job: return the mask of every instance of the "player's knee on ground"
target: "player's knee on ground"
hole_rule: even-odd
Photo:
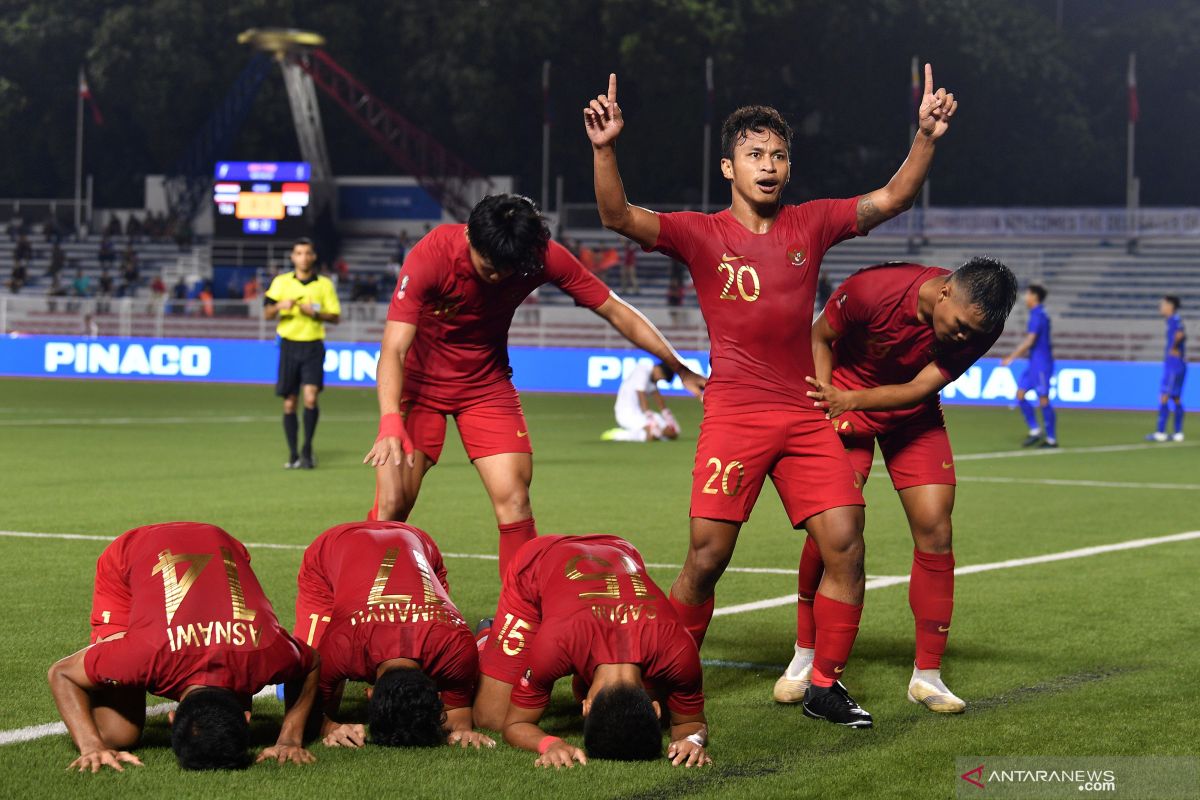
[[[597,758],[627,761],[656,759],[662,756],[662,734],[658,718],[651,699],[643,687],[632,685],[619,685],[600,689],[593,699],[584,726],[584,749],[589,758]]]
[[[446,742],[444,729],[446,714],[435,684],[423,671],[413,668],[393,668],[377,678],[369,703],[368,712],[369,730],[372,743],[387,746],[436,746]]]
[[[181,701],[173,716],[171,743],[181,768],[190,770],[243,769],[252,761],[249,751],[249,724],[242,704],[234,693],[227,690],[206,688],[193,691]]]

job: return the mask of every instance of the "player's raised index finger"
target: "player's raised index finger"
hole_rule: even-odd
[[[927,95],[933,93],[933,83],[932,68],[930,63],[925,63],[925,84],[924,93]]]
[[[617,77],[615,73],[610,73],[607,95],[607,99],[611,102],[615,102],[617,94]]]

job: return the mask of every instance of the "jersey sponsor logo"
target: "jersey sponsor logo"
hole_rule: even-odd
[[[106,375],[124,375],[205,377],[210,374],[212,366],[212,354],[209,347],[201,345],[189,345],[157,344],[147,347],[137,343],[67,342],[51,341],[44,345],[43,367],[47,374],[70,371],[80,374]]]
[[[787,259],[792,266],[798,268],[803,266],[806,261],[806,255],[803,249],[793,246],[786,251]]]
[[[466,299],[464,295],[450,295],[450,296],[439,298],[433,306],[432,312],[434,316],[439,316],[448,321],[456,317],[465,303]]]

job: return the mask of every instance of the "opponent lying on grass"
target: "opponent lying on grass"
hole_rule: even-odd
[[[122,763],[142,765],[128,750],[136,745],[145,726],[145,692],[180,701],[170,716],[172,746],[183,769],[238,769],[249,765],[249,722],[252,696],[268,684],[286,683],[287,708],[276,744],[260,753],[256,761],[310,763],[316,759],[303,747],[303,728],[316,696],[319,658],[313,649],[293,639],[278,623],[253,571],[245,547],[222,529],[207,524],[180,522],[150,525],[128,531],[110,544],[98,558],[92,612],[92,645],[55,663],[48,672],[55,703],[81,755],[68,767],[98,772],[104,765],[123,772]]]
[[[320,696],[321,735],[326,746],[362,747],[366,740],[364,725],[335,723],[346,679],[373,683],[368,704],[371,742],[391,746],[432,746],[444,743],[494,747],[494,740],[472,730],[472,701],[478,674],[478,654],[472,634],[449,596],[443,559],[436,545],[426,533],[401,522],[351,522],[327,530],[306,549],[299,575],[295,634],[321,652]]]
[[[546,535],[525,544],[514,557],[503,578],[500,598],[492,627],[481,640],[481,673],[474,718],[479,727],[502,729],[509,745],[539,753],[534,765],[560,767],[586,763],[588,757],[624,760],[652,760],[662,755],[661,698],[670,710],[670,744],[666,753],[675,765],[699,766],[712,762],[706,752],[707,732],[699,651],[659,587],[648,577],[642,557],[632,545],[619,537],[606,535],[568,536]],[[569,674],[576,676],[573,685],[584,715],[584,751],[544,732],[539,726],[555,681]]]

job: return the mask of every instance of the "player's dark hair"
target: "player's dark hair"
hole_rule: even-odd
[[[542,270],[550,238],[549,227],[532,200],[524,196],[513,194],[499,194],[485,197],[476,204],[470,213],[467,230],[471,246],[497,269],[521,275],[532,275]]]
[[[750,132],[761,133],[767,131],[773,132],[784,140],[790,153],[793,135],[791,127],[777,110],[768,106],[752,105],[738,108],[727,117],[722,125],[721,138],[722,157],[732,159],[735,147],[747,138]]]
[[[245,717],[245,707],[234,693],[226,689],[204,688],[193,691],[183,698],[176,709],[171,731],[171,743],[181,768],[188,770],[231,770],[244,769],[250,764],[249,743],[249,725]]]
[[[1043,303],[1048,293],[1044,286],[1037,284],[1031,284],[1027,287],[1027,291],[1033,293],[1038,299],[1038,303]]]
[[[300,237],[293,242],[292,249],[298,246],[307,246],[312,247],[315,253],[316,249],[314,242],[309,237]]]
[[[643,687],[632,685],[618,685],[600,689],[594,698],[584,724],[584,744],[587,757],[627,761],[658,759],[662,753],[662,732],[651,699]]]
[[[410,746],[423,747],[437,746],[445,742],[444,727],[446,716],[443,705],[434,682],[421,670],[414,668],[393,668],[383,673],[376,681],[368,707],[368,717],[371,740],[375,744],[394,747]]]
[[[1015,276],[1005,264],[992,257],[982,256],[970,259],[952,274],[951,279],[956,286],[964,291],[966,304],[981,309],[983,327],[989,331],[1001,328],[1016,302],[1018,286]]]
[[[659,362],[657,365],[663,376],[662,380],[669,382],[673,381],[676,376],[676,374],[674,370],[663,362]]]
[[[1164,295],[1162,299],[1171,304],[1174,311],[1178,311],[1181,306],[1181,302],[1179,296],[1173,295]]]

